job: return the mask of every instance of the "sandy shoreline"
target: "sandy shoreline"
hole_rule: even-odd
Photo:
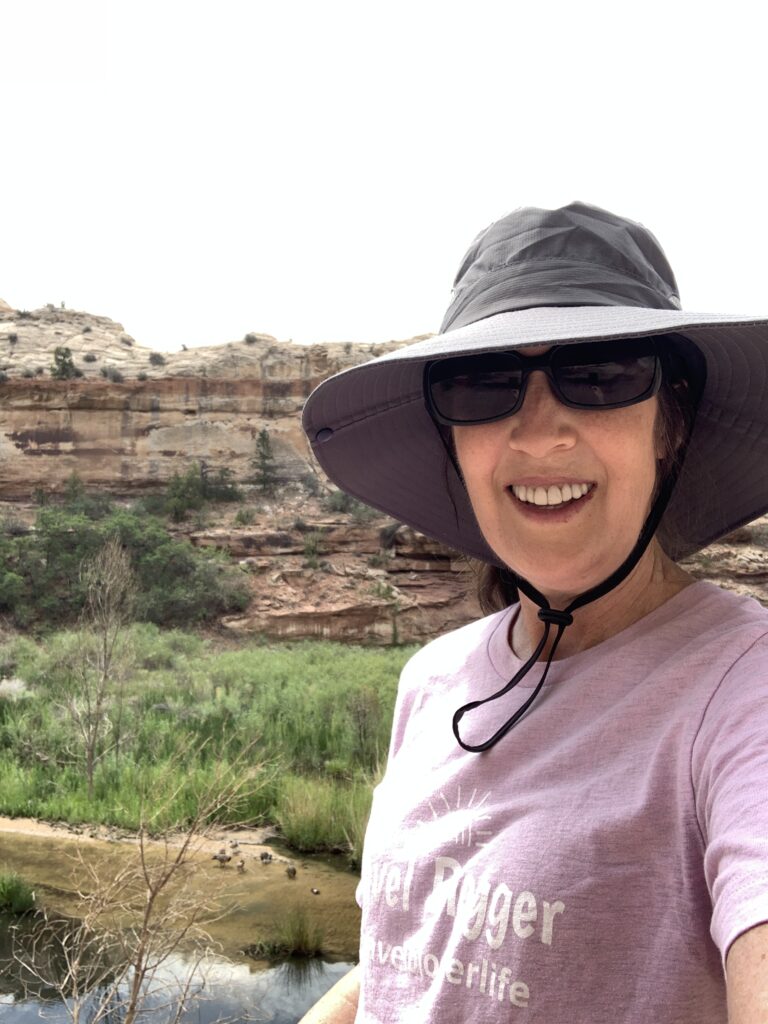
[[[125,829],[101,825],[72,825],[65,822],[51,822],[30,818],[13,818],[0,816],[0,833],[5,833],[90,843],[137,843],[137,833]],[[223,845],[236,841],[242,847],[247,847],[249,852],[258,853],[269,848],[265,841],[276,834],[271,828],[213,829],[208,834],[196,836],[193,847],[203,853],[213,853]],[[184,833],[168,836],[169,845],[179,845],[184,839]],[[161,843],[165,840],[150,840]]]

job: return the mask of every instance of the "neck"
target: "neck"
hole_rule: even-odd
[[[557,659],[567,657],[594,646],[625,629],[651,612],[695,580],[665,555],[655,539],[632,571],[620,584],[599,599],[576,610],[573,614],[573,623],[565,629],[556,652]],[[510,637],[510,643],[516,655],[523,660],[529,658],[541,638],[544,626],[538,616],[539,607],[520,592],[520,613],[514,622]],[[552,609],[564,609],[578,595],[556,592],[544,592]],[[557,631],[552,627],[548,643],[539,660],[546,660]]]

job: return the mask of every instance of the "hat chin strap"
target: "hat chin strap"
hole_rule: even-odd
[[[529,582],[516,574],[512,573],[515,583],[521,592],[539,607],[538,617],[544,624],[543,636],[531,656],[508,683],[500,690],[487,698],[470,702],[457,710],[452,721],[453,731],[459,745],[468,752],[479,753],[489,749],[508,733],[530,708],[543,686],[560,640],[566,628],[573,623],[573,611],[604,596],[620,584],[632,571],[652,540],[668,503],[678,475],[677,468],[668,475],[654,501],[635,545],[625,561],[605,580],[578,596],[564,610],[552,609],[546,597]],[[468,744],[462,739],[459,730],[459,724],[466,714],[479,707],[503,697],[524,678],[539,658],[546,645],[553,625],[558,628],[540,680],[531,695],[517,711],[487,740],[478,744]]]

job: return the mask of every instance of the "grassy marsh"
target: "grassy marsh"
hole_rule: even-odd
[[[277,824],[290,844],[300,850],[348,850],[356,862],[377,772],[385,761],[398,675],[412,649],[364,649],[328,643],[308,643],[271,647],[254,643],[232,651],[216,651],[200,636],[136,623],[124,631],[106,706],[98,710],[98,752],[92,798],[88,793],[83,771],[82,741],[78,732],[88,695],[83,668],[84,633],[64,630],[39,643],[20,636],[0,644],[0,673],[14,684],[0,691],[0,814],[137,828],[152,807],[159,809],[153,825],[159,829],[190,820],[214,772],[235,762],[245,752],[261,766],[259,785],[247,791],[229,811],[226,823]]]

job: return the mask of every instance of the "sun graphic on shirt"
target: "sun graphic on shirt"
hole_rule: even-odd
[[[487,790],[479,799],[477,788],[473,789],[467,800],[462,804],[462,788],[458,786],[454,798],[442,791],[428,803],[434,820],[447,814],[456,815],[456,824],[460,826],[453,839],[458,846],[479,847],[485,846],[493,832],[487,826],[491,816],[484,806],[491,794]]]

